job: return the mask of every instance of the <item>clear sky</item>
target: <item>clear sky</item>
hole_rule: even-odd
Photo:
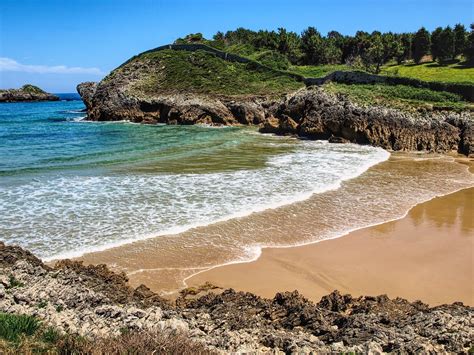
[[[52,92],[74,92],[77,83],[88,80],[96,81],[130,57],[142,51],[172,42],[177,38],[192,32],[201,32],[209,38],[219,30],[224,31],[241,27],[257,30],[283,27],[299,33],[308,26],[315,26],[322,34],[334,29],[344,34],[354,34],[357,30],[374,31],[416,31],[421,25],[432,31],[435,27],[463,23],[466,27],[474,21],[473,0],[319,0],[226,0],[202,0],[198,1],[168,0],[0,0],[0,88],[18,87],[25,83],[32,83]]]

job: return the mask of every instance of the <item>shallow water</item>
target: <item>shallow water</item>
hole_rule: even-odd
[[[163,235],[164,242],[170,234],[184,233],[193,227],[202,226],[305,200],[313,194],[338,188],[343,181],[358,176],[370,167],[388,158],[389,154],[381,149],[354,145],[332,145],[325,142],[306,141],[258,134],[255,129],[230,127],[216,128],[201,126],[150,126],[127,123],[99,123],[81,122],[83,104],[79,101],[63,102],[19,103],[0,105],[0,233],[2,240],[28,248],[44,259],[78,256],[85,252],[101,250],[154,236]],[[197,251],[213,244],[226,248],[229,241],[224,238],[188,235],[179,248]],[[227,258],[246,258],[256,247],[244,239],[238,243],[231,241]]]

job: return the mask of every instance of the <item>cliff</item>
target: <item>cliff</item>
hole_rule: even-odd
[[[52,94],[48,93],[37,87],[29,84],[27,84],[19,89],[14,89],[0,90],[0,102],[14,102],[37,101],[58,101],[60,98]]]
[[[473,130],[474,120],[468,104],[465,109],[455,111],[447,108],[435,108],[431,105],[411,106],[409,100],[395,107],[382,103],[366,105],[358,103],[346,95],[332,93],[323,86],[314,86],[316,82],[291,74],[272,69],[248,60],[241,61],[235,56],[227,57],[224,52],[208,52],[198,48],[173,50],[165,46],[135,56],[113,71],[99,83],[81,83],[77,88],[87,107],[88,119],[97,121],[118,120],[127,120],[144,123],[234,125],[260,125],[262,133],[291,134],[311,139],[329,139],[333,142],[350,142],[379,146],[391,150],[420,150],[436,152],[447,152],[454,150],[467,155],[474,154]],[[327,79],[321,79],[321,85],[332,80],[340,77],[332,75]],[[430,90],[415,94],[431,96]],[[343,75],[345,82],[351,78],[348,73]],[[360,79],[360,75],[356,73],[352,77]],[[452,95],[449,100],[457,98]]]
[[[52,333],[51,328],[59,331],[54,342],[49,335],[48,341],[68,353],[90,353],[90,349],[97,351],[102,347],[108,349],[138,349],[142,352],[165,354],[178,347],[177,353],[209,353],[254,352],[281,354],[394,352],[399,353],[439,352],[458,353],[466,352],[472,347],[474,310],[460,303],[431,308],[426,304],[381,296],[353,297],[334,292],[324,297],[316,305],[295,292],[278,293],[273,299],[265,299],[248,293],[219,289],[208,284],[197,290],[184,290],[175,303],[167,302],[143,285],[134,290],[128,286],[126,277],[109,271],[104,265],[88,266],[65,260],[52,267],[46,266],[32,254],[20,248],[0,243],[0,315],[22,314],[36,317]],[[0,339],[0,351],[9,347]],[[25,344],[36,344],[27,338]],[[0,332],[0,338],[5,336],[8,332]]]

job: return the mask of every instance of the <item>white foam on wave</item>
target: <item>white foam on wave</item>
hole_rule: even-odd
[[[0,231],[11,243],[18,243],[34,251],[46,260],[68,257],[77,257],[85,253],[103,250],[139,240],[162,235],[177,234],[193,228],[244,216],[271,208],[275,208],[307,199],[314,194],[338,188],[343,181],[356,177],[374,165],[389,158],[389,153],[379,148],[353,145],[333,145],[322,142],[307,141],[299,143],[295,152],[272,157],[263,169],[199,174],[186,174],[91,176],[56,177],[8,188],[0,188]],[[247,254],[255,256],[255,249]]]

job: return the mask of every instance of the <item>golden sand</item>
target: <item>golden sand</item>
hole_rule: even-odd
[[[197,285],[209,281],[219,286],[252,292],[265,297],[273,297],[276,292],[297,290],[305,296],[313,300],[317,300],[334,289],[354,295],[370,295],[387,294],[391,297],[401,297],[411,300],[421,300],[431,305],[436,305],[460,301],[474,306],[474,258],[473,254],[474,226],[474,188],[470,188],[417,205],[402,219],[356,231],[340,238],[300,247],[265,249],[256,262],[219,267],[199,274],[187,280],[188,285]]]

